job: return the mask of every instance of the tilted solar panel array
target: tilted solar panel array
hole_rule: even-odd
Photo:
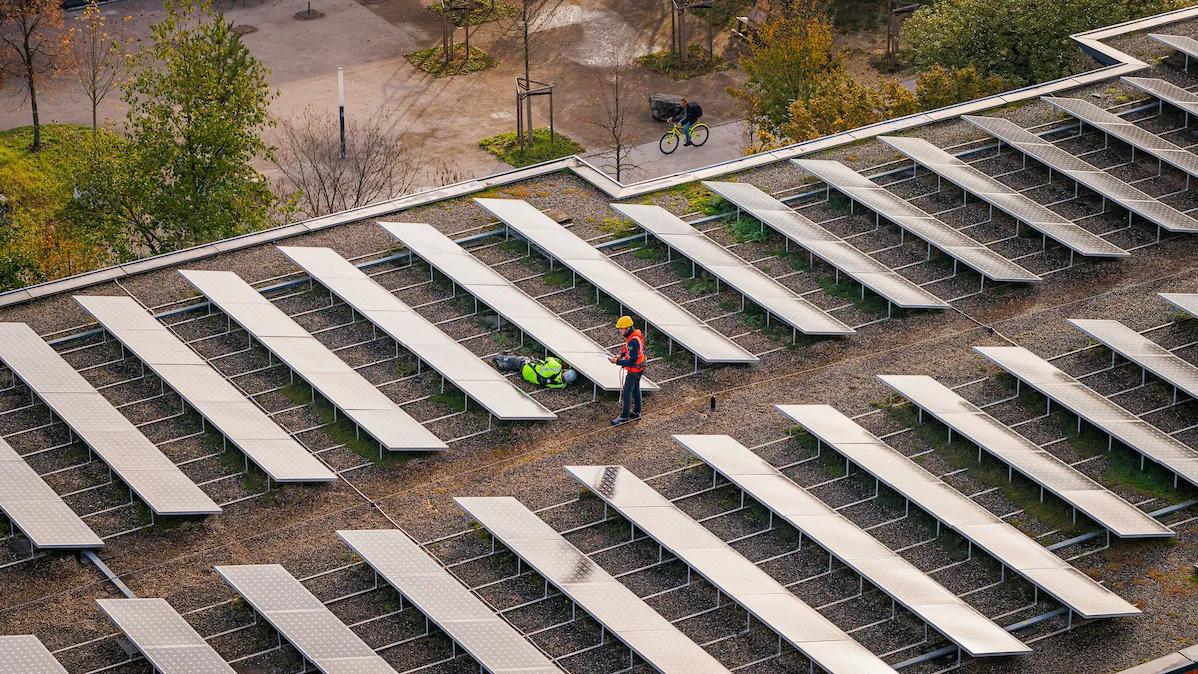
[[[216,566],[215,571],[260,615],[307,660],[325,674],[396,674],[395,670],[298,581],[280,565],[245,565],[241,566]]]
[[[727,669],[635,594],[570,543],[560,534],[514,498],[456,497],[454,501],[497,539],[659,672],[663,674],[729,674]]]
[[[830,674],[894,674],[891,667],[753,563],[622,466],[566,466],[566,470],[580,483],[723,593],[743,607],[747,612]]]
[[[828,185],[906,230],[993,281],[1036,282],[1041,278],[997,253],[853,170],[836,161],[795,159],[794,163]]]
[[[337,480],[337,476],[166,327],[128,296],[75,296],[75,300],[89,312],[99,323],[183,399],[276,482],[308,482]]]
[[[703,185],[782,235],[888,301],[901,308],[948,308],[949,304],[792,209],[755,186],[747,183],[713,182],[703,181]]]
[[[234,670],[166,600],[155,598],[141,599],[99,599],[95,601],[101,609],[129,639],[156,671],[162,674],[237,674]]]
[[[1044,101],[1085,123],[1192,176],[1198,176],[1198,156],[1191,152],[1087,101],[1073,98],[1041,97]]]
[[[403,302],[373,281],[363,272],[329,248],[286,247],[280,246],[279,250],[312,277],[386,334],[415,355],[497,418],[503,420],[553,420],[555,415],[518,389],[499,373]]]
[[[1189,314],[1194,317],[1198,317],[1198,294],[1168,293],[1158,293],[1158,296],[1165,300],[1179,310]]]
[[[22,323],[0,323],[0,359],[44,401],[46,405],[82,439],[127,486],[158,515],[196,515],[220,513],[221,509],[126,418],[28,326]]]
[[[16,635],[12,636],[0,636],[0,674],[68,674],[67,670],[60,664],[36,636],[28,635]]]
[[[730,252],[660,206],[650,205],[610,204],[612,208],[637,224],[672,249],[676,250],[712,275],[787,324],[805,334],[828,335],[855,334],[852,328],[816,307],[746,261]]]
[[[0,509],[26,536],[39,549],[73,549],[102,547],[104,543],[63,500],[4,439],[0,437]]]
[[[1138,615],[1140,610],[1090,578],[1009,524],[886,444],[830,405],[776,405],[777,409],[808,432],[843,455],[875,478],[955,531],[982,550],[1083,617],[1092,618]]]
[[[878,375],[879,380],[948,427],[1084,514],[1119,537],[1171,537],[1174,532],[1076,469],[1002,423],[931,377],[919,375]]]
[[[758,502],[830,553],[866,580],[974,657],[1010,655],[1031,653],[1031,649],[892,550],[875,539],[851,521],[787,478],[773,466],[727,435],[673,435],[674,440]]]
[[[1198,485],[1198,451],[1141,419],[1134,414],[1022,347],[974,347],[974,351],[1068,410],[1149,459],[1161,465],[1192,484]]]
[[[1182,110],[1187,113],[1186,126],[1188,126],[1188,114],[1198,114],[1198,95],[1171,83],[1163,80],[1152,78],[1122,77],[1121,80]]]
[[[1154,40],[1179,51],[1187,57],[1186,67],[1188,70],[1188,58],[1193,57],[1198,58],[1198,41],[1190,37],[1186,36],[1163,34],[1148,34],[1148,37]]]
[[[618,301],[627,308],[705,362],[712,363],[750,363],[759,361],[756,357],[663,295],[650,285],[524,201],[507,199],[476,199],[476,202],[512,230],[597,288]]]
[[[496,614],[400,530],[343,530],[336,532],[366,563],[486,669],[493,673],[561,674],[561,670],[543,653],[531,644],[505,620]]]
[[[1171,232],[1198,232],[1198,221],[1127,183],[1099,169],[1061,148],[1005,119],[965,115],[961,117],[981,130],[1010,145],[1047,166],[1133,213]]]
[[[608,361],[610,354],[606,349],[543,305],[529,297],[503,276],[431,226],[423,223],[383,223],[378,225],[431,266],[489,306],[499,315],[560,357],[603,390],[616,391],[621,389],[621,369]],[[641,379],[642,391],[656,391],[660,388],[648,379]]]
[[[1117,321],[1111,320],[1068,319],[1071,324],[1095,339],[1111,350],[1193,398],[1198,399],[1198,368],[1170,351]]]
[[[1085,256],[1106,257],[1127,257],[1130,253],[1081,227],[1064,217],[922,138],[912,137],[879,137],[880,141],[892,147],[962,189],[1073,251]]]
[[[180,274],[214,304],[359,427],[389,451],[427,451],[448,449],[445,444],[276,306],[233,272],[218,271],[180,270]]]

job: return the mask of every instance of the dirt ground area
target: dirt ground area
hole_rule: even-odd
[[[946,641],[912,617],[844,568],[828,568],[830,557],[748,499],[686,459],[671,434],[727,433],[993,620],[1009,627],[1035,651],[1027,656],[961,660],[961,672],[1108,674],[1198,641],[1198,580],[1190,570],[1198,554],[1196,492],[1090,429],[999,373],[971,349],[980,345],[1023,345],[1181,442],[1198,448],[1198,405],[1087,340],[1066,318],[1116,318],[1191,363],[1198,363],[1198,320],[1181,320],[1156,293],[1198,293],[1198,237],[1164,234],[1115,210],[1005,146],[1000,150],[966,121],[955,120],[910,130],[1133,254],[1120,260],[1078,259],[987,207],[872,141],[821,153],[868,175],[887,189],[1042,277],[1038,284],[986,284],[908,235],[835,197],[786,161],[723,178],[755,185],[952,304],[945,311],[899,311],[887,319],[887,306],[795,251],[773,232],[760,241],[732,219],[698,222],[712,204],[703,189],[688,185],[640,198],[696,223],[707,236],[858,331],[848,338],[794,337],[740,307],[740,296],[697,279],[657,246],[628,242],[603,248],[619,263],[759,358],[757,365],[698,367],[681,349],[672,354],[650,330],[651,376],[663,385],[638,423],[612,428],[616,397],[581,386],[540,392],[512,380],[560,416],[550,424],[489,424],[485,414],[459,411],[460,398],[438,394],[438,380],[318,285],[311,287],[272,245],[195,260],[187,268],[228,269],[264,289],[275,303],[452,447],[448,453],[373,459],[373,447],[331,421],[237,325],[199,309],[195,292],[172,268],[89,287],[85,294],[129,294],[155,313],[342,478],[333,484],[276,487],[270,491],[191,416],[178,414],[179,400],[115,345],[92,334],[87,314],[65,293],[0,311],[0,320],[28,322],[226,510],[210,518],[150,522],[43,407],[28,409],[29,391],[18,385],[0,389],[0,432],[107,541],[102,559],[140,597],[165,597],[241,674],[296,672],[301,660],[214,574],[214,564],[280,563],[395,668],[446,674],[478,669],[383,583],[336,536],[337,529],[402,528],[568,672],[623,671],[628,653],[589,619],[572,619],[570,604],[467,521],[454,496],[515,496],[727,666],[752,674],[808,671],[809,662],[758,624],[702,580],[688,583],[686,567],[577,487],[564,465],[624,465],[893,666],[934,651]],[[830,404],[967,496],[1140,608],[1141,616],[1088,621],[1056,611],[1059,605],[905,504],[826,448],[817,454],[774,404]],[[942,426],[916,422],[909,406],[893,406],[877,374],[928,374],[1145,512],[1155,512],[1177,535],[1167,540],[1118,540],[1051,498],[1041,501],[1026,481],[993,480],[967,443],[948,441]],[[71,672],[141,672],[93,601],[116,593],[94,566],[66,553],[0,568],[0,633],[38,635]],[[398,246],[371,219],[287,240],[289,245],[328,246],[363,267],[371,277],[481,357],[522,347],[519,334],[496,327],[465,295],[421,263],[394,258]],[[1034,102],[993,111],[1182,211],[1198,208],[1185,176],[1090,130],[1082,134],[1045,104]],[[492,236],[471,242],[469,251],[582,331],[610,348],[619,345],[610,325],[620,309],[515,242]],[[596,246],[618,239],[607,197],[572,174],[559,173],[492,190],[484,196],[525,199],[540,209],[566,211],[570,231]],[[1109,81],[1070,92],[1188,148],[1195,142],[1170,112],[1161,113],[1126,85]],[[462,197],[408,210],[384,221],[426,222],[456,240],[496,230],[478,205]],[[1128,36],[1115,45],[1151,59],[1166,55],[1143,36]],[[1194,77],[1164,62],[1148,74],[1194,88]],[[900,668],[928,674],[956,666],[954,654]],[[3,551],[15,561],[21,541],[10,536]],[[1198,35],[1198,24],[1168,26],[1173,33]]]

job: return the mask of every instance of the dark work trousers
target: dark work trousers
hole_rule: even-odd
[[[626,372],[622,392],[622,410],[620,416],[625,419],[630,418],[630,405],[632,414],[640,415],[642,400],[640,384],[643,373]]]

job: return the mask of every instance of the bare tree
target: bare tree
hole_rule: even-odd
[[[279,121],[275,163],[283,177],[275,191],[296,195],[297,210],[312,218],[353,208],[409,192],[420,176],[419,154],[401,144],[385,116],[371,117],[364,121],[348,115],[346,123],[346,158],[340,159],[339,121],[330,115],[322,115],[308,107],[301,115]]]
[[[508,23],[504,30],[507,35],[513,35],[520,39],[525,81],[532,89],[531,71],[532,61],[532,37],[546,18],[563,4],[563,0],[515,0],[520,3],[520,14]],[[534,140],[532,118],[532,96],[525,97],[526,138],[521,140],[532,144]]]
[[[93,136],[98,132],[97,112],[98,107],[108,94],[119,86],[125,44],[107,33],[106,23],[95,0],[92,0],[70,30],[72,59],[75,66],[75,83],[90,105],[92,120]]]
[[[37,93],[41,84],[54,77],[69,64],[69,33],[63,30],[64,16],[61,0],[0,0],[0,70],[5,80],[10,76],[24,79],[24,93],[31,106],[34,135],[32,150],[39,150],[41,146],[39,111]]]
[[[617,182],[636,168],[635,157],[636,138],[629,128],[629,120],[634,105],[639,97],[634,94],[637,82],[631,78],[621,62],[607,71],[596,75],[595,96],[587,101],[587,122],[602,129],[604,136],[601,169],[614,173]]]

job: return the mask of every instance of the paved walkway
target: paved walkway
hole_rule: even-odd
[[[514,130],[514,77],[524,69],[513,25],[485,24],[470,37],[500,61],[499,67],[467,76],[435,79],[413,68],[403,55],[441,43],[440,18],[415,0],[385,0],[372,4],[351,0],[313,0],[313,7],[327,16],[315,21],[296,21],[293,14],[304,6],[294,2],[249,0],[248,5],[223,6],[234,23],[257,28],[242,40],[272,70],[268,80],[280,92],[271,109],[276,116],[298,115],[309,106],[315,113],[336,116],[336,67],[345,68],[347,111],[352,115],[386,115],[392,128],[407,143],[422,148],[426,163],[451,163],[463,177],[487,175],[509,168],[477,147],[479,138]],[[555,127],[591,148],[601,147],[602,130],[589,122],[588,98],[593,96],[595,79],[614,58],[629,64],[635,56],[668,45],[668,5],[660,0],[626,5],[622,0],[561,0],[561,4],[541,21],[533,38],[533,78],[557,83],[554,108]],[[633,132],[644,144],[644,168],[637,176],[668,173],[739,156],[736,134],[715,131],[704,149],[682,148],[664,160],[655,146],[666,125],[651,120],[646,102],[631,124]],[[634,66],[640,92],[667,91],[700,100],[712,127],[736,118],[724,88],[742,79],[735,70],[675,83]],[[150,23],[162,18],[161,0],[126,0],[102,6],[110,25],[138,41],[145,41]],[[48,122],[90,124],[90,111],[68,83],[56,82],[43,94],[42,119]],[[13,78],[0,95],[0,129],[28,125],[31,118]],[[117,91],[102,106],[101,119],[121,123],[124,117]],[[535,111],[538,126],[546,122],[547,107]]]

